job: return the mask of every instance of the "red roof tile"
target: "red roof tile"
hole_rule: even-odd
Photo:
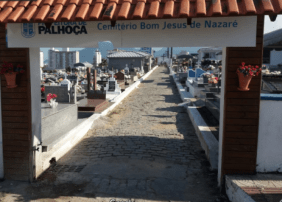
[[[216,16],[237,16],[271,14],[282,14],[282,0],[147,0],[64,0],[38,0],[36,1],[0,1],[0,23],[7,22],[11,23],[16,22],[45,22],[68,21],[111,20],[111,21],[120,20],[147,19],[176,18],[190,18]]]

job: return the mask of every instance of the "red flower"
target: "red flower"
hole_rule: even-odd
[[[260,75],[259,74],[259,72],[256,72],[256,76]]]
[[[245,62],[242,62],[242,66],[245,66]]]
[[[253,76],[253,72],[250,71],[249,73],[252,77]]]

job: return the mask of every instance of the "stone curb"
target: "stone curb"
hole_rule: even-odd
[[[230,201],[235,202],[255,202],[246,192],[233,182],[231,178],[228,176],[227,175],[225,180],[226,182],[225,186],[226,192],[226,193]]]

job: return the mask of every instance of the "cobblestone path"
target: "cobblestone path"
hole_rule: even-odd
[[[217,173],[210,172],[208,162],[198,140],[191,122],[183,107],[178,106],[181,100],[174,83],[170,80],[168,68],[160,66],[152,74],[113,111],[107,116],[95,122],[94,126],[83,139],[73,150],[59,160],[53,170],[56,189],[50,185],[45,185],[47,191],[43,192],[47,198],[54,198],[63,196],[74,197],[69,201],[75,201],[77,197],[83,197],[77,201],[110,201],[111,199],[127,201],[130,199],[134,201],[171,201],[212,202],[217,201],[218,193],[216,178]],[[76,184],[77,188],[71,189],[69,184]],[[36,192],[34,186],[32,191]],[[33,197],[37,199],[42,197]]]

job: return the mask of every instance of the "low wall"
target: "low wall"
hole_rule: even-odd
[[[282,151],[281,147],[282,137],[281,133],[282,129],[282,123],[281,125],[282,115],[281,111],[282,109],[282,94],[261,94],[260,110],[259,125],[258,146],[257,155],[257,172],[282,172]]]

